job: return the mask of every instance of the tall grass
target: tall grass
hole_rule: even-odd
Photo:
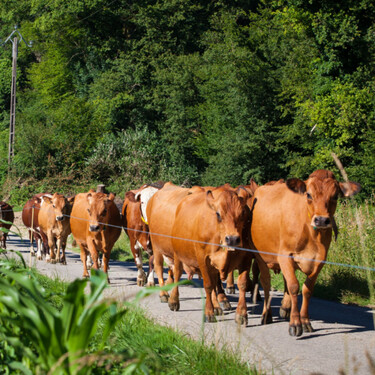
[[[375,213],[374,200],[371,199],[358,206],[355,201],[350,200],[341,202],[337,209],[335,217],[339,230],[337,241],[333,240],[328,253],[328,261],[333,262],[346,264],[337,266],[328,264],[324,266],[318,279],[318,283],[316,287],[316,294],[321,294],[331,299],[337,299],[344,303],[353,303],[363,305],[375,305],[374,293],[375,281],[375,271],[352,268],[344,265],[360,266],[375,269]]]

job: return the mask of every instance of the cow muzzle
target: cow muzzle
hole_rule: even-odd
[[[311,225],[315,228],[328,228],[332,227],[332,222],[330,218],[331,217],[323,216],[318,216],[314,215],[312,219]]]
[[[89,231],[92,232],[99,232],[100,230],[100,226],[98,225],[90,225],[89,227]]]
[[[56,221],[63,221],[64,220],[64,216],[56,216]]]
[[[225,237],[225,242],[227,246],[239,246],[241,241],[240,236],[229,236],[229,235]]]

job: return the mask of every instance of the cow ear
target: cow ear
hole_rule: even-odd
[[[67,199],[69,203],[73,204],[75,199],[75,196],[71,196],[73,197],[68,197]]]
[[[341,190],[344,197],[349,197],[354,195],[360,192],[361,188],[361,185],[355,182],[352,182],[351,181],[347,182],[339,183],[340,187]]]
[[[114,201],[115,197],[115,194],[114,193],[110,193],[108,199],[108,200],[113,201]]]
[[[287,187],[291,190],[296,193],[303,194],[306,192],[306,186],[305,182],[301,180],[296,178],[291,178],[293,179],[288,179],[286,182]]]
[[[48,196],[43,196],[42,199],[43,197],[43,201],[49,204],[53,203],[52,202],[51,198]]]
[[[214,198],[211,190],[208,190],[206,193],[206,201],[209,207],[215,211],[216,211],[216,208],[214,203],[215,199]]]
[[[244,202],[246,202],[252,195],[253,194],[244,187],[242,186],[239,186],[236,192],[238,196],[240,199],[241,203]]]
[[[254,194],[256,189],[259,187],[258,185],[253,178],[250,179],[249,188],[252,193],[253,194]]]
[[[128,191],[130,192],[126,192],[125,197],[126,198],[131,202],[135,203],[136,202],[140,199],[140,193],[134,194],[134,192]]]
[[[90,206],[91,206],[93,199],[92,193],[90,191],[87,196],[87,200]]]

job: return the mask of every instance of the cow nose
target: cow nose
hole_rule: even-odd
[[[238,246],[240,243],[240,236],[229,236],[229,235],[225,237],[225,239],[227,246]]]
[[[331,223],[330,217],[318,216],[314,218],[314,223],[316,227],[326,227],[330,225]]]
[[[89,228],[90,232],[98,232],[100,230],[100,226],[98,225],[90,225]]]
[[[62,221],[64,218],[64,216],[57,216],[56,219],[56,221]]]

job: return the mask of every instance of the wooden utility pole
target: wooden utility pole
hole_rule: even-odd
[[[17,66],[18,48],[18,44],[23,40],[28,47],[32,47],[32,42],[28,43],[24,40],[17,28],[15,25],[14,30],[2,44],[5,45],[9,41],[13,44],[12,53],[12,74],[11,91],[10,114],[9,140],[8,165],[8,169],[11,169],[11,166],[14,155],[15,126],[16,102],[16,80]],[[12,37],[16,32],[20,39],[18,39],[17,34],[12,41]]]
[[[9,140],[8,163],[8,168],[10,168],[14,155],[14,149],[15,127],[15,119],[16,97],[16,79],[17,67],[18,45],[18,39],[16,36],[13,40],[12,59],[12,74],[11,91],[10,114]]]

